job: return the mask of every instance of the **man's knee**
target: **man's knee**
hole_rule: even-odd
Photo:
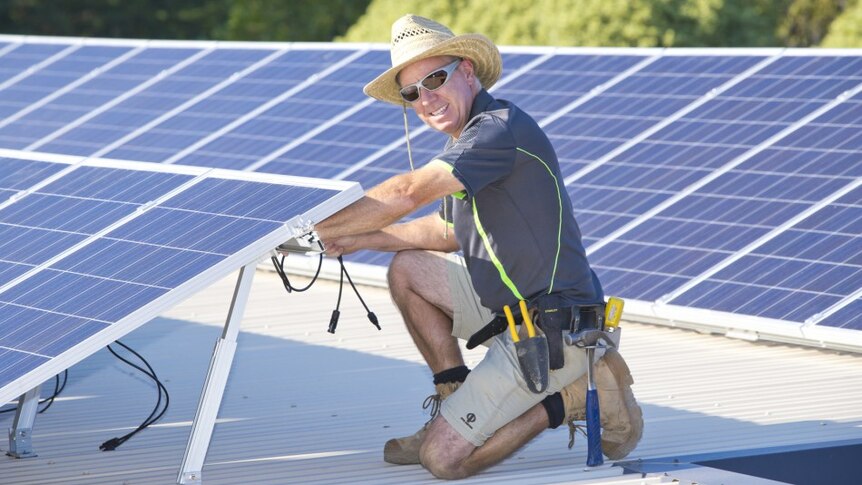
[[[432,422],[427,436],[420,450],[420,460],[423,466],[437,478],[446,479],[457,479],[464,478],[470,475],[463,465],[465,461],[476,448],[465,439],[453,428],[448,424],[444,418],[438,417]]]
[[[411,287],[412,279],[415,277],[418,255],[421,251],[413,250],[404,250],[396,253],[393,258],[389,266],[387,274],[387,278],[390,290],[393,296]]]

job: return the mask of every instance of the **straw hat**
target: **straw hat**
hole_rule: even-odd
[[[447,55],[470,59],[473,64],[475,73],[485,89],[489,88],[499,79],[502,69],[502,60],[498,49],[491,40],[480,34],[466,34],[455,36],[450,29],[432,20],[409,13],[393,23],[391,37],[391,55],[392,67],[365,86],[363,91],[367,95],[382,101],[398,105],[404,104],[399,92],[401,87],[396,80],[398,73],[408,65],[419,60],[436,56]]]

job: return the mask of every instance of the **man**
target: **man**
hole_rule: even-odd
[[[365,93],[382,101],[413,108],[425,125],[451,136],[444,150],[422,168],[393,177],[368,191],[365,197],[315,226],[330,255],[347,254],[363,248],[397,252],[389,269],[389,288],[416,345],[432,371],[437,392],[432,398],[432,420],[412,436],[388,441],[384,448],[384,460],[394,464],[420,463],[439,478],[465,478],[505,458],[545,429],[584,418],[586,356],[584,351],[560,342],[575,317],[587,318],[584,308],[599,308],[604,299],[600,285],[589,266],[552,145],[535,121],[508,101],[496,100],[484,90],[497,82],[503,68],[499,51],[489,39],[477,34],[454,35],[448,28],[429,19],[407,14],[392,25],[392,67],[365,87]],[[625,363],[616,351],[608,350],[595,368],[601,402],[604,452],[612,460],[626,456],[641,438],[642,414],[630,389],[632,379]],[[535,311],[550,345],[551,363],[547,390],[537,393],[530,391],[520,369],[511,338],[490,322],[499,322],[505,305],[515,308],[525,299]],[[472,372],[465,367],[456,338],[471,338],[490,346],[485,358]],[[441,213],[395,225],[402,217],[442,197]],[[445,254],[461,250],[464,258]]]

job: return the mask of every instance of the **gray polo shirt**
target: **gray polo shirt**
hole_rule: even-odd
[[[555,151],[544,132],[532,118],[509,101],[495,99],[483,89],[475,98],[469,120],[458,139],[450,139],[443,151],[430,163],[445,163],[467,190],[444,198],[439,214],[454,226],[454,234],[461,248],[475,289],[485,307],[501,313],[504,304],[517,308],[518,299],[532,300],[541,295],[552,293],[560,297],[563,304],[596,303],[603,298],[601,287],[588,264],[570,199],[564,185]]]

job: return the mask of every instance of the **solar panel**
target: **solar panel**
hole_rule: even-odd
[[[362,195],[358,184],[269,175],[244,174],[206,169],[44,155],[2,149],[0,163],[11,169],[0,176],[0,188],[14,197],[0,208],[0,321],[0,401],[7,402],[154,317],[174,303],[240,267],[252,263],[281,242],[307,231],[311,221],[319,220]]]
[[[631,312],[710,322],[721,320],[748,322],[750,317],[773,330],[770,322],[780,322],[790,332],[821,327],[854,328],[848,313],[860,284],[853,261],[821,261],[807,270],[849,275],[844,287],[822,289],[804,275],[760,286],[747,264],[766,269],[774,280],[791,265],[777,265],[775,257],[805,260],[805,253],[786,254],[820,230],[806,227],[802,219],[821,217],[837,202],[831,199],[860,176],[859,94],[862,51],[763,50],[503,48],[505,71],[492,93],[517,103],[544,126],[557,150],[588,250],[608,291],[635,301]],[[364,98],[360,87],[390,65],[385,46],[338,44],[235,44],[118,41],[81,45],[74,40],[28,43],[17,37],[3,37],[0,62],[0,94],[41,89],[39,101],[4,105],[10,114],[0,125],[0,147],[206,166],[357,181],[368,187],[408,168],[401,109]],[[411,145],[417,166],[438,152],[445,139],[410,117]],[[780,297],[783,302],[756,309],[739,295],[758,295],[758,300],[779,298],[779,287],[802,298]],[[386,265],[389,255],[361,253],[351,260]],[[110,65],[110,56],[127,58],[97,72],[59,66]],[[818,245],[836,244],[845,234],[839,231]],[[39,72],[44,80],[28,87],[24,83]],[[735,285],[746,288],[735,297],[724,293]],[[786,240],[780,257],[769,252]]]

